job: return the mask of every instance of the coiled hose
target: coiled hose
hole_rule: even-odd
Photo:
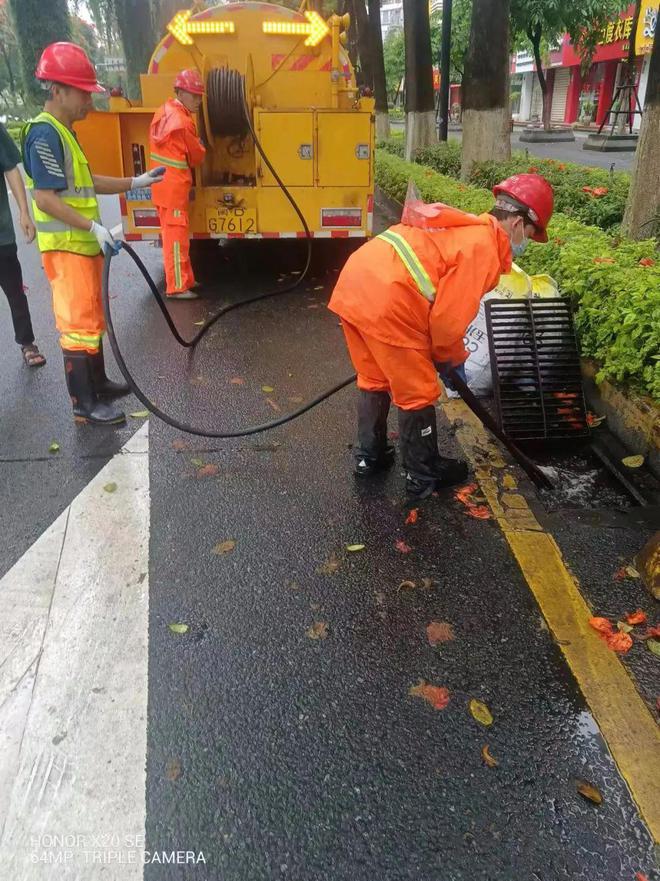
[[[237,71],[226,68],[212,70],[207,77],[208,113],[212,132],[220,136],[242,136],[249,132],[261,157],[300,220],[306,235],[307,253],[304,269],[294,283],[224,306],[201,327],[191,340],[186,340],[181,336],[172,319],[161,294],[141,259],[129,244],[122,241],[120,245],[137,265],[158,305],[174,338],[182,347],[193,348],[221,317],[234,309],[289,292],[298,287],[308,274],[312,253],[312,236],[304,216],[296,202],[270,162],[254,130],[246,98],[244,77]],[[102,300],[109,341],[120,371],[134,394],[148,410],[164,422],[177,429],[193,435],[214,438],[233,438],[246,436],[270,430],[294,420],[355,381],[355,375],[350,376],[291,413],[266,423],[235,430],[204,430],[175,418],[161,410],[141,389],[131,374],[122,355],[115,333],[109,301],[109,280],[113,251],[106,249],[102,280]]]

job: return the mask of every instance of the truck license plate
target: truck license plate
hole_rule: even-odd
[[[228,208],[219,207],[207,209],[206,215],[207,219],[207,228],[210,233],[227,233],[248,234],[257,232],[256,210],[242,207]]]

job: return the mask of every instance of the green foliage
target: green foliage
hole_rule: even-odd
[[[383,49],[387,90],[389,96],[393,97],[398,89],[405,72],[405,55],[404,36],[403,29],[396,28],[389,31],[384,42]]]
[[[43,103],[43,93],[34,78],[34,71],[41,53],[46,45],[56,41],[71,41],[71,23],[66,0],[50,0],[46,11],[42,0],[9,0],[20,52],[23,80],[26,94],[36,106]]]
[[[475,185],[490,189],[498,182],[514,174],[534,171],[544,175],[552,184],[555,195],[555,209],[583,223],[596,226],[608,231],[615,232],[622,221],[630,184],[630,175],[624,172],[616,172],[611,174],[607,171],[554,160],[529,157],[523,152],[514,152],[510,160],[503,162],[488,161],[475,164],[472,170],[469,182]],[[416,154],[415,161],[428,166],[441,173],[458,178],[460,174],[460,144],[456,140],[427,147]],[[396,141],[394,145],[380,143],[379,148],[402,156],[403,152]]]
[[[601,367],[598,379],[613,379],[660,400],[660,261],[653,240],[637,242],[616,237],[557,212],[549,227],[550,242],[544,245],[532,243],[519,263],[530,274],[547,273],[557,281],[562,292],[571,298],[583,355],[597,359]],[[415,180],[423,200],[443,202],[473,213],[481,213],[492,208],[493,198],[488,189],[464,184],[416,164],[408,163],[381,149],[376,155],[376,182],[387,195],[400,202],[404,200],[409,180]]]

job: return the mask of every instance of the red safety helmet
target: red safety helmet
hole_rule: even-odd
[[[180,71],[177,75],[174,82],[174,88],[183,90],[193,94],[203,95],[205,91],[204,83],[198,69],[186,69]]]
[[[536,229],[536,233],[532,236],[533,240],[544,243],[548,241],[547,228],[553,212],[554,202],[553,188],[550,184],[541,174],[526,173],[511,176],[494,187],[493,192],[496,197],[501,195],[510,197],[527,209],[527,216]]]
[[[95,68],[84,50],[78,45],[68,42],[57,42],[49,45],[44,49],[38,63],[35,73],[36,78],[43,81],[55,82],[71,86],[90,93],[99,93],[107,91],[98,83]]]

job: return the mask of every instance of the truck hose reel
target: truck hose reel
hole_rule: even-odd
[[[244,137],[250,132],[250,126],[246,114],[245,85],[245,77],[237,70],[225,67],[214,68],[208,73],[206,86],[208,119],[212,135],[219,137]]]

